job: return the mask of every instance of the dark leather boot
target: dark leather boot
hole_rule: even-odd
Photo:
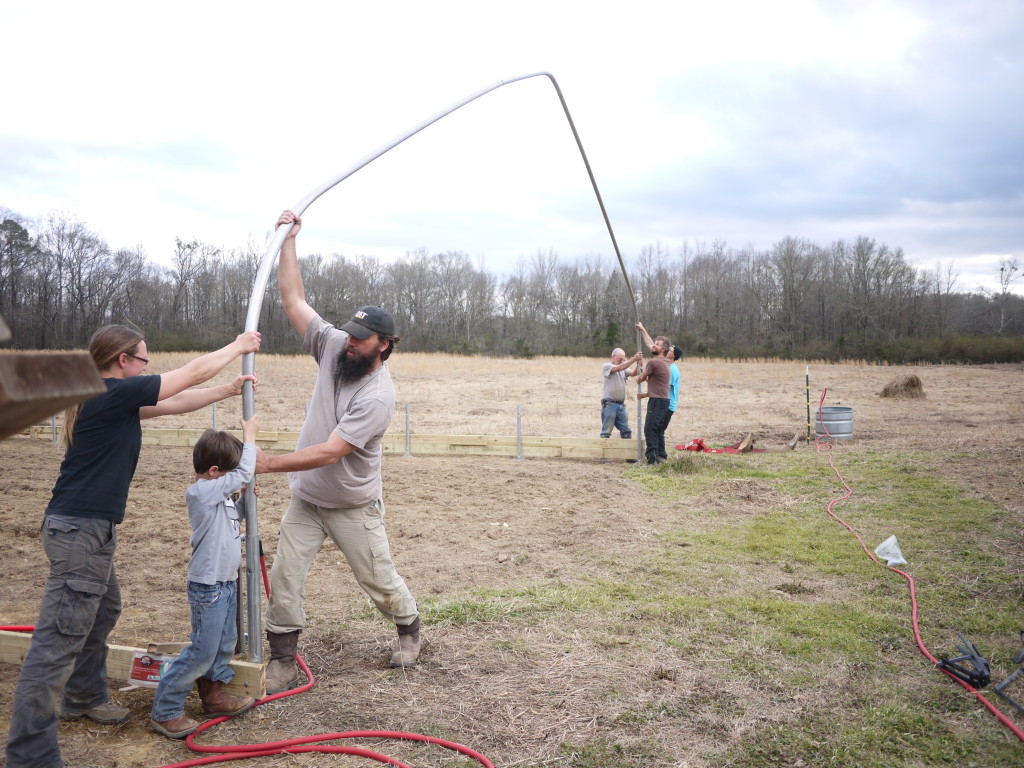
[[[207,717],[232,716],[238,715],[250,710],[256,701],[250,697],[235,697],[223,692],[223,682],[214,681],[201,677],[196,682],[199,694],[202,701],[204,713]]]
[[[295,660],[300,631],[295,631],[284,633],[274,633],[267,630],[267,637],[270,649],[270,660],[266,673],[267,694],[270,695],[295,688],[298,683],[298,666]]]
[[[420,626],[420,620],[418,616],[410,625],[396,625],[398,638],[393,647],[393,651],[390,661],[390,666],[394,668],[406,668],[415,666],[421,649]]]

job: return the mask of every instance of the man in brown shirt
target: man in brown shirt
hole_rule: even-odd
[[[648,403],[644,426],[645,452],[647,465],[656,465],[667,459],[664,437],[664,429],[667,424],[666,417],[669,406],[670,365],[666,356],[667,351],[672,345],[669,339],[659,335],[650,346],[652,358],[644,367],[637,377],[638,382],[648,381],[646,394]],[[637,328],[648,338],[646,331],[641,324],[637,322]]]

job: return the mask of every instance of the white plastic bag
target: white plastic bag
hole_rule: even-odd
[[[876,556],[886,561],[889,567],[908,564],[904,558],[895,535],[891,535],[874,550]]]

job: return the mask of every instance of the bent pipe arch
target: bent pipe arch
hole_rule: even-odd
[[[633,308],[635,320],[639,322],[636,300],[615,235],[591,167],[577,130],[561,90],[554,76],[547,72],[537,72],[499,81],[472,94],[419,123],[374,151],[309,193],[291,209],[299,216],[322,195],[392,149],[436,122],[481,97],[506,85],[537,77],[547,77],[555,90],[578,147],[608,231]],[[246,646],[249,660],[258,663],[262,662],[262,619],[258,585],[260,576],[259,553],[261,547],[257,526],[257,502],[251,483],[246,492],[246,596],[248,629]],[[245,331],[257,330],[264,296],[274,264],[284,240],[292,228],[290,224],[276,230],[259,265],[248,307]],[[246,382],[243,389],[243,418],[248,419],[254,415],[255,407],[252,383]],[[242,374],[254,374],[255,353],[243,355]],[[640,439],[638,435],[638,458],[640,454]]]

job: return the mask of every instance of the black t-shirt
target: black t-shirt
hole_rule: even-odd
[[[140,407],[155,405],[158,401],[161,379],[157,374],[124,379],[114,378],[103,379],[108,391],[84,403],[74,429],[73,442],[66,452],[46,513],[112,520],[119,524],[124,517],[129,487],[136,468],[141,448]]]

